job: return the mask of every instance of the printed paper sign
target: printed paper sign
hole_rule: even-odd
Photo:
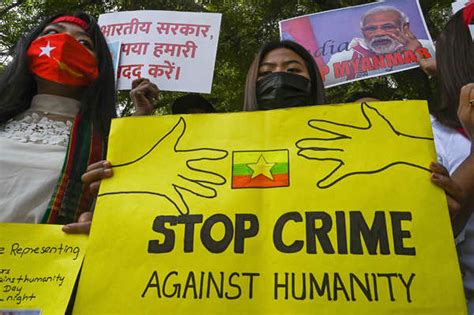
[[[326,88],[367,78],[389,74],[418,67],[416,53],[425,58],[434,58],[434,47],[420,8],[418,0],[386,0],[386,1],[328,11],[294,18],[280,22],[280,33],[281,39],[292,40],[298,42],[308,50],[314,58],[319,67]]]
[[[359,314],[417,314],[452,315],[465,314],[465,300],[444,191],[431,183],[428,164],[436,159],[427,107],[424,101],[400,101],[384,103],[332,105],[243,113],[123,118],[114,120],[110,137],[108,157],[114,168],[114,176],[102,182],[74,312],[78,314],[309,314]]]
[[[162,90],[210,93],[211,89],[220,27],[221,14],[215,13],[204,13],[161,11],[125,11],[100,15],[99,24],[104,35],[109,42],[119,40],[121,41],[121,53],[119,69],[117,73],[118,89],[123,90],[131,90],[131,82],[135,79],[143,77],[148,78]]]
[[[83,259],[87,241],[87,236],[81,235],[68,235],[61,231],[62,226],[56,225],[24,224],[1,223],[0,228],[0,314],[26,314],[31,315],[64,314],[72,292]]]

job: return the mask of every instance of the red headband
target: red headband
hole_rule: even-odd
[[[61,16],[55,19],[51,22],[48,24],[54,24],[62,22],[71,23],[75,24],[87,31],[89,27],[89,26],[85,21],[80,18],[72,16]]]
[[[467,26],[472,23],[471,22],[474,16],[474,1],[472,0],[465,6],[465,7],[463,10],[463,18],[466,26]]]

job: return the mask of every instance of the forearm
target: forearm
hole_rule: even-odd
[[[453,229],[456,236],[460,231],[462,231],[474,208],[474,156],[473,147],[471,143],[471,153],[460,165],[454,172],[451,177],[462,189],[463,193],[463,197],[460,201],[461,205],[461,208],[458,214],[452,219]]]

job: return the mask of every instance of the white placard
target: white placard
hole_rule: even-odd
[[[120,64],[117,72],[118,90],[130,90],[133,79],[140,78],[148,78],[153,82],[157,84],[160,90],[210,93],[211,89],[220,27],[221,13],[205,13],[162,11],[125,11],[100,15],[99,24],[104,35],[109,42],[120,40],[122,44],[121,49]]]
[[[469,1],[470,0],[459,0],[452,3],[452,8],[453,14],[455,14],[460,10],[464,8],[465,6]]]
[[[112,59],[114,72],[116,75],[118,72],[118,70],[120,58],[121,45],[121,41],[115,41],[111,42],[108,42],[108,47],[110,51]],[[116,86],[117,84],[117,79],[116,81]]]

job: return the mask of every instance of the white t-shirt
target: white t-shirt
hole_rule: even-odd
[[[470,153],[471,143],[466,137],[454,129],[443,125],[432,116],[431,115],[431,120],[436,150],[438,158],[438,162],[442,164],[447,170],[451,175],[467,157]]]

